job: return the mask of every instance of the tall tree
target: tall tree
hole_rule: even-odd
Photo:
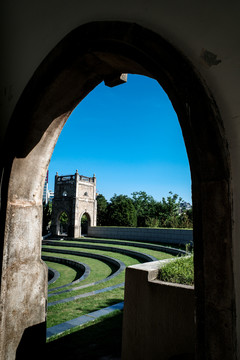
[[[182,199],[176,194],[171,193],[173,192],[169,192],[169,196],[165,199],[165,197],[162,198],[162,201],[157,204],[157,211],[159,215],[160,225],[164,227],[179,227],[179,222],[180,206]]]
[[[134,207],[132,199],[125,195],[117,195],[115,194],[110,200],[110,202],[108,206],[108,225],[115,226],[126,226],[133,227],[137,226],[137,217],[135,207]]]
[[[137,215],[137,225],[138,227],[142,227],[149,226],[148,224],[150,224],[154,223],[155,216],[156,210],[156,202],[153,197],[149,195],[146,192],[142,191],[138,191],[140,192],[135,192],[131,193],[133,202]]]
[[[98,226],[102,226],[107,225],[107,209],[108,203],[104,196],[101,194],[99,194],[96,199],[97,199],[97,224]]]

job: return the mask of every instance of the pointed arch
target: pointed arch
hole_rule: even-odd
[[[90,214],[87,212],[83,212],[80,217],[80,224],[79,229],[80,227],[80,237],[88,234],[88,227],[91,226],[92,222]]]
[[[5,353],[10,354],[15,351],[24,330],[34,325],[45,323],[45,308],[47,272],[40,258],[41,198],[43,185],[48,164],[55,144],[64,124],[74,107],[100,82],[123,73],[133,73],[145,75],[156,79],[168,94],[176,111],[182,129],[191,168],[194,219],[197,349],[200,358],[214,346],[225,359],[234,352],[236,335],[235,330],[235,300],[231,254],[232,244],[231,224],[232,220],[230,174],[229,156],[222,122],[215,101],[200,76],[181,53],[158,35],[136,24],[120,22],[97,22],[84,25],[68,34],[50,53],[36,71],[21,97],[12,116],[5,148],[7,155],[5,160],[2,187],[3,191],[1,217],[2,237],[4,229],[3,262],[1,278],[3,313],[1,326],[8,324],[1,340],[0,345]],[[28,305],[29,316],[25,317],[24,304],[18,302],[18,284],[23,284],[22,291],[31,301]],[[16,305],[20,310],[17,315],[17,321],[12,315]],[[37,296],[30,296],[34,287]],[[23,277],[29,279],[28,283],[23,283]],[[15,303],[7,300],[16,298]]]

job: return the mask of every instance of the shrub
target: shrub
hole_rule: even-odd
[[[168,263],[161,268],[159,272],[159,279],[163,281],[182,284],[193,285],[194,283],[194,274],[193,255],[190,255],[192,256],[179,258],[175,260]]]

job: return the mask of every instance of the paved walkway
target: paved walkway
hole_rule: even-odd
[[[60,334],[64,332],[77,326],[85,324],[91,321],[93,321],[102,316],[107,315],[114,311],[118,310],[122,310],[125,302],[121,302],[105,308],[104,308],[100,310],[96,311],[90,313],[79,317],[60,324],[54,326],[47,329],[47,338],[50,338],[51,336]]]

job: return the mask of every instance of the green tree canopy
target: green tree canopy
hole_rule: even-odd
[[[97,225],[100,226],[108,225],[107,222],[107,211],[108,203],[104,196],[101,194],[99,194],[96,199],[97,199]]]
[[[144,191],[140,191],[138,192],[134,192],[130,195],[132,195],[132,199],[137,215],[137,226],[141,227],[148,226],[149,223],[154,223],[154,221],[156,213],[156,202],[153,197],[149,195],[145,192]]]
[[[60,224],[64,225],[68,224],[69,221],[67,213],[64,211],[63,211],[60,216],[59,218]]]
[[[126,195],[114,195],[109,203],[101,193],[97,197],[98,206],[97,217],[97,224],[100,226],[122,226],[155,227],[161,227],[192,228],[193,224],[192,215],[192,209],[186,211],[186,203],[176,194],[170,192],[166,199],[164,196],[161,201],[157,202],[151,195],[149,195],[144,191],[138,191],[131,194],[131,198]]]
[[[86,213],[82,215],[81,222],[81,234],[83,235],[88,233],[89,219],[88,215]]]
[[[179,224],[180,206],[182,199],[176,194],[171,193],[173,192],[169,192],[169,196],[165,199],[166,198],[164,196],[161,201],[157,204],[157,211],[159,218],[160,222],[160,226],[167,227],[179,227]]]
[[[108,206],[108,224],[112,226],[128,226],[133,227],[137,226],[137,217],[135,207],[134,207],[132,199],[130,198],[126,195],[117,195],[115,194],[110,200],[110,202]]]

